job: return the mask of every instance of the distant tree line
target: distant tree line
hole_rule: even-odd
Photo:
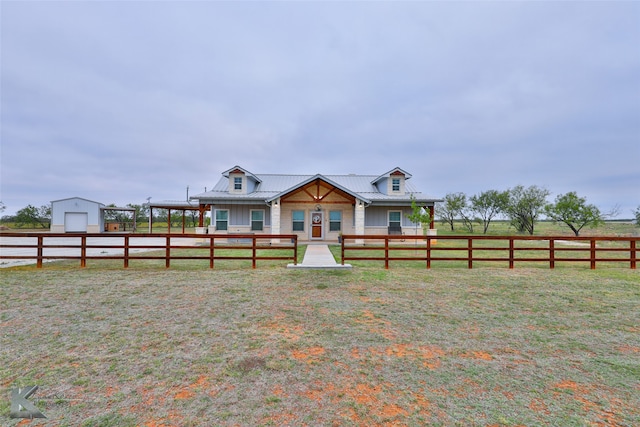
[[[558,195],[552,204],[547,201],[551,191],[541,187],[535,186],[526,187],[519,185],[510,189],[502,191],[494,190],[488,190],[469,197],[465,194],[460,192],[447,194],[444,198],[444,202],[436,205],[436,215],[443,224],[448,224],[452,232],[457,224],[461,224],[467,231],[473,233],[476,226],[481,227],[482,232],[486,234],[492,221],[498,218],[503,218],[509,220],[511,225],[520,233],[533,235],[536,224],[543,215],[549,220],[568,226],[577,237],[585,226],[594,228],[604,223],[606,219],[617,215],[617,208],[607,213],[601,212],[599,208],[592,204],[588,204],[585,198],[579,196],[574,192]],[[636,224],[640,225],[640,206],[635,211]]]
[[[118,222],[120,223],[132,221],[132,215],[129,211],[105,210],[105,220],[111,222]],[[126,207],[135,209],[137,223],[148,222],[149,218],[150,210],[148,205],[127,204]],[[168,210],[159,208],[153,210],[153,219],[154,223],[168,223],[169,219]],[[199,221],[199,213],[196,211],[186,211],[185,220],[185,224],[190,227],[194,227],[198,225]],[[171,215],[171,227],[182,226],[182,211],[172,210]],[[107,206],[110,207],[116,207],[115,203]]]
[[[32,205],[28,205],[18,211],[17,211],[15,215],[6,215],[2,217],[2,223],[12,223],[19,228],[25,227],[30,228],[38,228],[49,229],[51,222],[51,205],[43,205],[39,207],[36,207]],[[4,211],[4,204],[2,209]]]
[[[41,228],[46,229],[50,228],[51,222],[51,205],[47,204],[39,207],[29,205],[17,211],[15,215],[8,215],[2,216],[1,221],[4,223],[11,223],[18,228]],[[124,223],[131,223],[133,220],[133,215],[131,211],[105,210],[105,221],[109,222]],[[148,222],[150,209],[147,205],[127,204],[125,207],[135,209],[136,223]],[[187,226],[192,227],[197,226],[199,222],[199,213],[196,211],[186,211],[185,222]],[[164,223],[168,223],[168,210],[164,209],[154,209],[154,222]],[[182,211],[172,211],[171,220],[171,227],[182,226]],[[7,208],[0,200],[0,214]],[[106,207],[117,207],[113,202]]]
[[[473,233],[477,226],[486,234],[492,221],[499,218],[507,219],[518,232],[533,235],[536,222],[544,215],[547,219],[564,224],[577,236],[584,227],[597,227],[607,219],[617,214],[617,208],[607,213],[601,212],[595,205],[587,203],[586,198],[580,197],[574,192],[558,195],[553,203],[548,203],[547,199],[550,193],[547,189],[536,186],[525,187],[520,185],[504,191],[488,190],[469,197],[461,192],[446,194],[442,203],[436,204],[436,217],[444,224],[448,224],[452,232],[460,222],[466,230]],[[49,228],[51,224],[51,205],[43,205],[39,207],[28,205],[14,214],[0,217],[2,223],[12,223],[17,227],[40,228]],[[131,222],[131,214],[125,211],[106,210],[104,220],[116,222]],[[137,222],[149,222],[149,205],[126,204],[126,207],[135,209]],[[412,220],[417,223],[427,223],[430,219],[424,217],[425,213],[417,209],[414,202]],[[154,221],[167,223],[168,219],[168,210],[158,208],[154,213]],[[193,227],[197,225],[199,220],[197,211],[186,211],[187,226]],[[182,214],[177,212],[171,216],[171,226],[180,226],[182,222]],[[640,226],[640,205],[634,210],[635,223]],[[7,208],[0,200],[0,214]]]
[[[129,211],[124,211],[114,210],[108,209],[110,210],[105,210],[105,221],[109,222],[113,222],[122,223],[132,222],[133,218],[133,214]],[[135,209],[136,222],[144,222],[148,220],[148,214],[149,210],[147,206],[141,205],[131,204],[127,204],[126,207],[128,208]],[[112,203],[106,206],[108,207],[113,208],[117,206]]]
[[[190,211],[185,211],[185,225],[188,227],[194,227],[198,226],[199,222],[199,215],[198,211],[188,210]],[[155,224],[157,222],[169,224],[168,209],[153,209],[154,216],[153,220]],[[171,227],[178,227],[182,225],[182,210],[171,210]]]

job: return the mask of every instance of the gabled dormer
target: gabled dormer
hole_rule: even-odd
[[[407,179],[411,178],[410,174],[400,168],[396,168],[378,177],[371,182],[377,189],[381,193],[392,196],[404,196],[406,193],[406,188],[405,183]]]
[[[236,166],[224,172],[223,171],[223,176],[228,178],[228,190],[230,194],[237,194],[240,195],[253,193],[261,180],[251,173],[244,169],[238,166]]]

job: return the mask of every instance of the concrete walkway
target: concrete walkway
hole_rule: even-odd
[[[336,269],[353,268],[350,264],[343,265],[336,263],[335,259],[326,244],[308,244],[302,263],[296,265],[292,264],[288,264],[288,268],[319,269]]]

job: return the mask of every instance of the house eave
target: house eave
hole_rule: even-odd
[[[208,205],[219,205],[223,204],[234,205],[258,205],[268,203],[264,198],[225,198],[221,197],[217,198],[212,198],[202,197],[197,199],[199,204]]]
[[[370,201],[369,206],[412,206],[412,200],[375,200],[371,202]],[[417,205],[430,205],[434,204],[440,200],[416,200]]]

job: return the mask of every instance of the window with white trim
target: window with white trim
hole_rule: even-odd
[[[342,212],[340,211],[330,211],[329,214],[329,231],[340,231],[341,229]]]
[[[228,210],[216,210],[215,213],[215,224],[216,230],[225,231],[223,230],[228,230],[228,214],[229,214]]]
[[[234,177],[234,190],[237,191],[241,191],[242,189],[242,184],[243,178],[241,177]]]
[[[401,224],[402,212],[400,211],[389,211],[388,214],[388,226],[392,228],[396,228],[399,229],[401,228]]]
[[[392,178],[392,191],[395,192],[400,192],[400,178]]]
[[[251,210],[251,231],[262,231],[264,227],[264,210]]]
[[[292,211],[292,231],[304,231],[304,211],[300,210],[295,210],[297,211]]]

